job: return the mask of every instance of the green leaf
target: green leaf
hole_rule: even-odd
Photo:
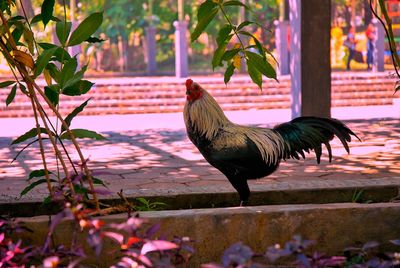
[[[62,90],[62,94],[70,96],[76,96],[84,94],[88,92],[94,84],[95,83],[90,82],[86,80],[80,80],[80,81],[71,86],[67,87],[66,87]]]
[[[43,177],[44,177],[46,173],[45,174],[46,170],[44,169],[38,169],[40,170],[35,170],[31,172],[30,172],[29,176],[28,181],[34,178]],[[48,174],[52,174],[49,170],[48,173]]]
[[[71,57],[68,52],[64,49],[60,47],[57,47],[57,49],[55,53],[54,54],[55,59],[60,62],[63,62],[68,61],[72,58]]]
[[[57,85],[52,85],[50,86],[46,86],[44,87],[46,96],[50,101],[53,105],[58,105],[59,101],[59,94],[60,94],[59,90],[59,86]]]
[[[73,110],[64,120],[68,126],[70,126],[72,119],[78,114],[82,111],[83,111],[84,107],[87,105],[90,98],[87,100],[78,107]],[[62,125],[61,132],[63,132],[65,131],[65,127],[63,126]]]
[[[262,89],[262,74],[257,68],[254,62],[248,59],[249,60],[246,60],[247,65],[248,73],[253,82],[258,85],[259,88]]]
[[[224,8],[225,7],[228,6],[241,6],[247,8],[245,9],[250,9],[249,7],[240,1],[236,0],[231,0],[233,1],[227,1],[223,3]]]
[[[218,12],[218,4],[214,3],[212,0],[208,0],[203,3],[200,6],[197,14],[197,18],[198,22],[195,28],[191,34],[191,42],[194,42],[201,34],[216,15]]]
[[[37,186],[41,184],[45,183],[48,181],[45,179],[42,179],[38,180],[32,183],[21,191],[20,196],[22,196],[26,194]],[[52,182],[55,182],[55,180],[53,179],[49,180]]]
[[[229,50],[228,50],[223,54],[222,59],[224,61],[228,61],[232,59],[240,50],[241,52],[241,48],[237,48]]]
[[[89,38],[85,40],[85,42],[92,43],[101,43],[105,41],[106,41],[106,39],[102,39],[95,37],[89,37]]]
[[[61,88],[64,89],[65,83],[72,78],[75,73],[76,69],[78,65],[76,57],[73,57],[67,61],[61,70],[61,72],[59,78],[59,83]]]
[[[57,45],[49,43],[43,42],[38,43],[39,46],[45,50],[52,49],[50,48],[58,47]]]
[[[7,80],[9,81],[5,81],[0,83],[0,88],[8,87],[9,86],[17,82],[15,81]]]
[[[252,38],[255,43],[259,53],[262,57],[266,59],[265,52],[264,48],[263,47],[257,38],[252,34],[246,31],[239,31],[239,34],[246,35]]]
[[[26,89],[25,85],[21,84],[19,84],[19,87],[22,93],[23,92],[25,94],[27,94],[28,93]]]
[[[42,204],[44,205],[49,204],[53,201],[52,200],[51,196],[46,196],[48,197],[44,197],[46,198],[44,199]]]
[[[212,66],[214,70],[216,67],[221,65],[222,57],[224,54],[226,49],[227,43],[225,43],[220,45],[219,45],[215,52],[214,53],[212,61]]]
[[[237,26],[237,31],[239,31],[243,28],[251,24],[255,24],[254,23],[253,21],[246,21],[248,20],[244,21]]]
[[[93,183],[95,184],[105,186],[103,187],[108,188],[105,184],[104,181],[98,178],[94,177],[92,177]]]
[[[83,78],[85,72],[86,72],[88,65],[84,65],[81,70],[74,74],[72,78],[71,78],[65,83],[64,88],[66,88],[73,85],[78,82]]]
[[[33,55],[35,53],[34,42],[34,37],[33,33],[29,28],[25,27],[24,30],[23,34],[25,42],[27,43],[29,52]]]
[[[92,14],[80,23],[80,24],[71,35],[70,40],[69,38],[68,46],[73,46],[81,43],[91,37],[91,35],[95,33],[96,31],[100,26],[103,20],[103,14],[98,12]]]
[[[31,138],[36,137],[38,133],[37,128],[33,128],[27,132],[19,137],[12,141],[10,145],[12,145],[20,143],[25,141]],[[40,133],[46,134],[47,135],[46,129],[44,128],[40,128]],[[54,137],[54,133],[51,132],[51,133]]]
[[[221,28],[219,32],[216,40],[218,45],[218,47],[214,53],[212,61],[212,65],[213,69],[218,66],[222,66],[221,62],[222,60],[222,56],[224,55],[227,45],[231,38],[232,38],[233,34],[230,34],[232,30],[232,26],[228,24],[225,25],[225,26]]]
[[[87,196],[87,194],[91,191],[86,187],[75,184],[74,186],[74,190],[77,194],[81,194]]]
[[[248,51],[244,52],[248,58],[247,62],[252,64],[251,65],[257,70],[264,75],[269,78],[276,79],[274,80],[278,81],[276,77],[276,72],[275,70],[269,62],[264,58],[258,54]]]
[[[53,63],[49,63],[46,67],[46,68],[49,72],[51,77],[58,83],[60,74],[60,72],[56,65]]]
[[[58,47],[52,47],[52,48],[45,50],[40,54],[36,62],[36,68],[34,73],[35,77],[39,76],[42,72],[55,52],[57,48]]]
[[[232,30],[232,29],[231,25],[227,24],[226,24],[219,30],[218,35],[216,39],[218,45],[220,45],[229,42],[229,41],[232,36],[230,34]]]
[[[45,50],[47,50],[55,47],[57,49],[53,55],[57,61],[62,62],[68,61],[71,57],[67,51],[61,47],[59,47],[56,45],[48,43],[39,43],[39,46]]]
[[[89,138],[99,140],[105,140],[106,138],[99,134],[93,131],[88,130],[84,129],[74,129],[70,130],[73,134],[75,138]],[[64,132],[60,137],[60,139],[66,139],[70,140],[69,134],[66,132]]]
[[[42,21],[42,14],[38,14],[36,15],[32,18],[32,19],[30,23],[32,25],[37,23],[41,21]],[[53,21],[57,22],[62,21],[56,17],[52,16],[50,20]]]
[[[20,39],[22,35],[24,30],[23,25],[19,22],[17,26],[12,32],[12,36],[15,42],[18,42]]]
[[[16,95],[17,85],[18,84],[14,84],[14,85],[11,90],[9,94],[6,99],[6,106],[8,106],[14,99]]]
[[[42,15],[40,14],[38,14],[34,16],[31,20],[30,24],[32,25],[37,23],[41,21],[42,21]]]
[[[235,68],[232,62],[227,68],[224,74],[224,83],[227,84],[230,80],[230,79],[234,73]]]
[[[55,0],[44,0],[41,9],[41,18],[45,28],[46,28],[47,23],[51,20],[53,16],[53,12],[55,3]]]
[[[8,22],[9,26],[13,25],[14,24],[19,21],[24,20],[26,19],[22,16],[18,15],[16,16],[15,16],[9,19]]]
[[[56,24],[56,32],[58,39],[64,47],[67,40],[70,33],[71,28],[72,24],[71,22],[67,22],[61,21]]]

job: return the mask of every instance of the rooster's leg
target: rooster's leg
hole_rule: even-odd
[[[240,199],[240,206],[243,206],[247,205],[249,200],[250,192],[247,181],[246,179],[235,177],[228,177],[229,180],[232,185],[237,191],[239,193]]]

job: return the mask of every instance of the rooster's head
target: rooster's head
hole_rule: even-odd
[[[186,90],[187,100],[189,101],[193,101],[197,100],[201,98],[203,94],[203,90],[200,85],[195,82],[191,79],[187,79],[186,82]]]

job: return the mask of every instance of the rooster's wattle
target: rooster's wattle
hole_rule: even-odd
[[[187,99],[184,109],[184,120],[189,138],[208,162],[224,174],[239,194],[242,205],[247,203],[250,195],[247,180],[262,178],[269,175],[275,171],[279,165],[280,161],[290,158],[300,159],[300,156],[305,158],[305,153],[314,150],[318,164],[322,153],[322,143],[326,146],[329,156],[329,162],[332,158],[332,152],[329,142],[335,135],[339,138],[347,152],[349,152],[348,144],[351,140],[351,135],[359,139],[348,127],[337,119],[323,118],[309,116],[296,118],[289,122],[278,125],[271,129],[238,125],[228,120],[223,111],[214,98],[198,84],[189,79],[186,82],[186,90]]]

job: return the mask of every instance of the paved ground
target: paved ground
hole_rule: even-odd
[[[86,126],[101,132],[108,139],[104,141],[82,141],[83,152],[90,160],[89,164],[99,178],[104,180],[112,192],[116,192],[123,188],[126,195],[153,195],[173,193],[234,191],[223,175],[206,162],[187,138],[183,126],[181,114],[164,115],[114,116],[84,118],[76,121],[74,127]],[[320,187],[381,185],[385,184],[400,185],[400,127],[399,112],[390,107],[373,107],[366,109],[362,108],[350,110],[333,110],[333,116],[347,120],[348,125],[358,134],[363,141],[351,143],[351,155],[347,154],[336,139],[333,143],[334,157],[332,163],[328,163],[326,156],[318,166],[313,155],[309,155],[307,159],[299,161],[293,160],[282,163],[278,171],[269,177],[249,183],[252,189],[301,188]],[[12,165],[10,161],[24,145],[8,147],[14,136],[24,132],[0,130],[0,202],[16,200],[23,188],[27,186],[26,176],[32,169],[42,168],[38,152],[36,147],[28,148]],[[287,121],[290,113],[286,110],[280,111],[262,111],[232,112],[227,115],[240,123],[259,124],[265,121],[269,127],[276,121]],[[20,119],[12,128],[5,119],[0,124],[14,130],[29,129],[33,126],[28,119]],[[20,200],[41,200],[46,193],[45,187],[39,187]],[[385,119],[379,119],[380,116],[390,116]],[[355,120],[350,118],[370,118]],[[76,160],[76,154],[71,156]]]

